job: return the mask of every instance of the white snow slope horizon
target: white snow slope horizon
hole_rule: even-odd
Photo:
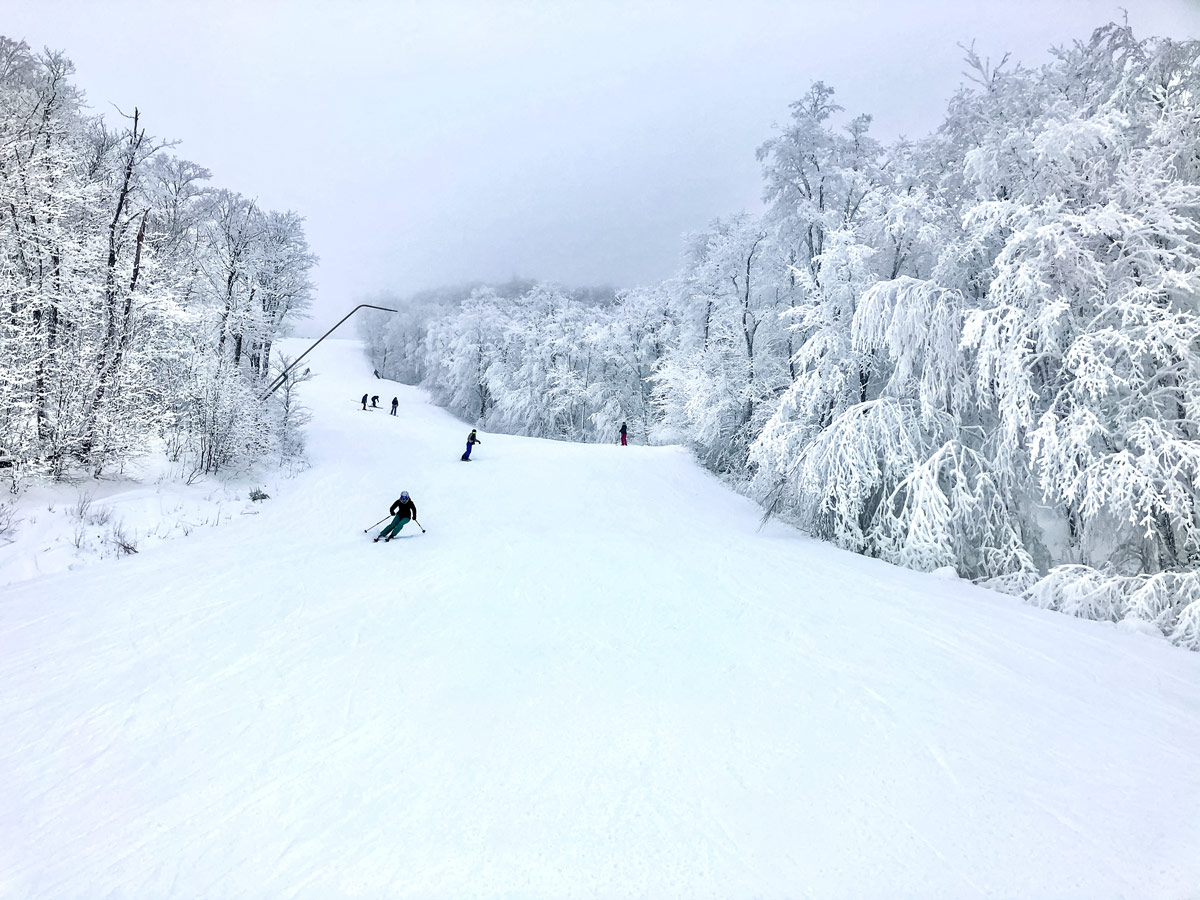
[[[373,379],[356,342],[326,342],[310,358],[319,378],[305,386],[313,466],[251,516],[123,560],[22,582],[0,590],[0,898],[823,897],[1200,898],[1200,657],[1141,634],[1026,607],[1018,600],[840,551],[774,522],[759,532],[759,511],[673,448],[580,445],[484,433],[472,463],[458,461],[468,427],[425,401],[421,391]],[[428,533],[409,524],[398,541],[374,544],[364,532],[406,488]],[[379,392],[384,409],[361,411],[362,391]]]

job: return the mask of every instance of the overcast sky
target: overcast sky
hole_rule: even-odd
[[[302,331],[326,327],[367,293],[521,275],[576,285],[634,286],[666,278],[678,265],[682,233],[703,228],[713,217],[759,208],[760,175],[754,152],[814,79],[832,84],[847,113],[871,112],[878,137],[921,136],[939,124],[946,101],[962,81],[960,41],[997,60],[1006,51],[1029,66],[1047,61],[1047,47],[1087,37],[1092,28],[1123,15],[1119,3],[1095,0],[825,0],[819,3],[748,0],[603,2],[474,0],[297,2],[158,0],[6,0],[0,34],[68,52],[95,111],[138,108],[151,134],[180,141],[177,153],[213,170],[213,183],[306,216],[309,242],[320,258],[316,319]],[[1125,0],[1138,36],[1200,37],[1200,4],[1192,0]]]

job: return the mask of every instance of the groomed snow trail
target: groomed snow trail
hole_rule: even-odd
[[[469,427],[424,402],[421,392],[374,379],[355,342],[325,343],[310,358],[319,378],[307,386],[313,467],[252,516],[121,561],[19,584],[0,593],[0,898],[827,897],[1195,898],[1200,890],[1200,658],[1141,635],[1028,608],[1016,600],[838,551],[777,524],[758,532],[759,512],[672,448],[588,446],[485,434],[471,464],[458,461]],[[363,532],[407,488],[429,533],[408,526],[398,542],[373,544]],[[363,413],[356,401],[378,391],[384,408]]]

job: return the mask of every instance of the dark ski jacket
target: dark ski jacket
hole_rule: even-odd
[[[469,435],[467,439],[467,444],[470,445],[482,442],[476,436],[476,430],[472,430]]]
[[[397,499],[389,510],[390,514],[394,516],[404,513],[410,519],[416,519],[416,508],[410,497],[408,500]]]
[[[627,427],[626,423],[623,422],[623,423],[620,429],[620,434],[622,435],[626,435],[627,433]]]

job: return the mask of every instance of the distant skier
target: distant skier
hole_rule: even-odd
[[[416,520],[417,511],[407,491],[402,491],[398,500],[396,500],[389,510],[390,514],[394,516],[392,522],[388,524],[378,536],[372,540],[377,543],[383,537],[386,543],[398,535],[402,528],[411,520]]]
[[[391,403],[391,410],[390,414],[393,416],[397,415],[398,402],[398,398],[394,397]]]
[[[474,445],[481,442],[477,436],[476,430],[473,428],[468,437],[465,451],[461,458],[462,461],[470,461],[470,456]]]
[[[364,394],[361,401],[362,403],[362,409],[365,410],[367,409],[368,398],[368,394]]]
[[[373,395],[371,398],[371,404],[372,408],[378,408],[378,402],[379,398],[378,395]]]
[[[379,379],[380,377],[378,370],[373,370],[373,374],[375,378]]]
[[[620,442],[621,446],[627,446],[627,424],[623,422],[620,429]]]

